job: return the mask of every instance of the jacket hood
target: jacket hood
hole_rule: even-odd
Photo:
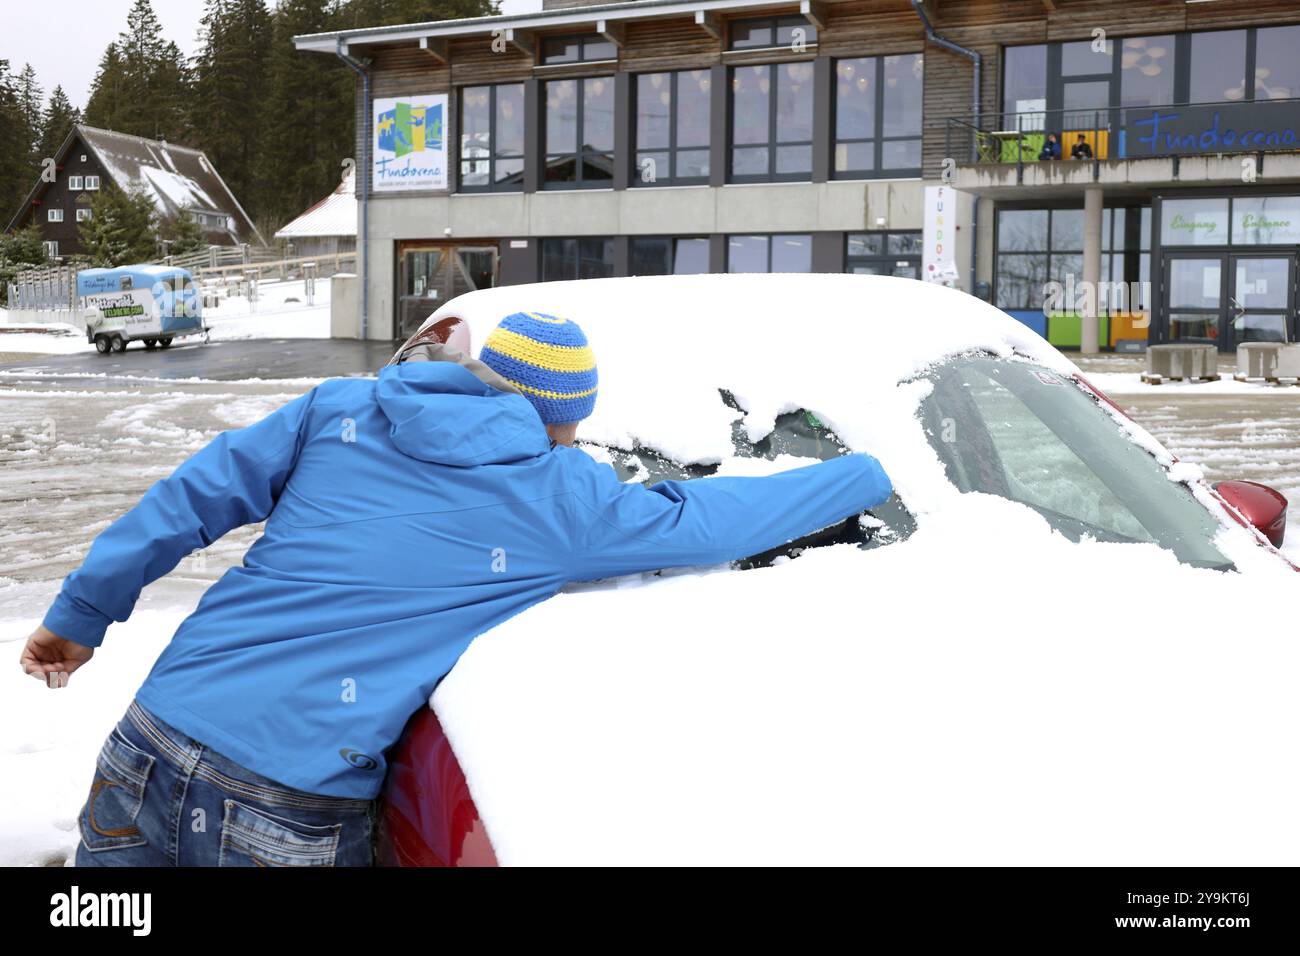
[[[510,462],[537,456],[550,450],[550,439],[536,410],[521,394],[504,392],[480,380],[464,366],[452,361],[419,361],[386,366],[380,370],[376,391],[379,406],[391,423],[390,436],[397,448],[410,457],[446,465],[465,466]]]

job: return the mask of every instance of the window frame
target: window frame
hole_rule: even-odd
[[[877,230],[856,230],[844,233],[844,272],[853,274],[853,265],[878,263],[894,267],[902,260],[914,265],[917,279],[922,280],[922,252],[919,248],[915,254],[899,255],[891,255],[888,251],[889,237],[901,235],[912,236],[922,240],[923,234],[921,230]],[[850,242],[855,236],[878,235],[882,237],[883,252],[879,254],[865,255],[850,255]],[[866,273],[892,275],[892,271],[883,273]]]
[[[830,178],[836,180],[915,178],[922,176],[924,124],[916,135],[888,136],[883,135],[885,119],[884,114],[885,85],[884,80],[885,60],[891,56],[905,57],[920,55],[922,64],[921,94],[924,99],[924,50],[907,53],[834,57],[831,63],[833,89],[830,98],[831,165]],[[837,79],[840,63],[855,60],[872,60],[875,65],[873,115],[873,137],[840,138],[837,132],[840,103]],[[858,169],[836,170],[835,152],[839,144],[872,143],[874,167],[868,170]],[[887,167],[882,166],[885,142],[916,142],[921,160],[916,167]]]
[[[64,222],[64,210],[60,207],[51,206],[46,208],[47,216],[46,223],[60,223]]]
[[[96,191],[100,189],[101,176],[95,175],[86,175],[84,188],[87,191]]]
[[[729,274],[747,274],[745,273],[733,273],[732,267],[732,254],[731,243],[734,238],[763,238],[767,240],[766,255],[766,267],[763,273],[747,273],[751,274],[781,274],[774,273],[772,268],[775,240],[790,237],[797,237],[807,239],[809,266],[807,272],[794,274],[812,274],[812,243],[813,237],[812,233],[778,232],[776,233],[730,233],[725,236],[726,244],[726,252],[725,271]]]
[[[727,70],[726,161],[725,180],[727,184],[799,182],[811,182],[814,166],[812,154],[817,133],[812,128],[806,141],[777,141],[779,95],[777,88],[781,75],[780,68],[798,63],[813,66],[815,60],[783,60],[772,62],[730,65]],[[735,87],[736,69],[766,68],[769,72],[767,132],[768,138],[765,143],[746,143],[738,146],[735,142]],[[764,174],[736,174],[734,170],[736,149],[752,149],[765,148],[768,153],[768,172]],[[810,155],[808,172],[790,173],[776,173],[777,150],[788,147],[807,147]],[[808,82],[810,115],[814,115],[818,109],[815,80]]]
[[[582,265],[581,242],[603,242],[608,253],[609,276],[617,275],[617,270],[615,241],[614,236],[588,235],[580,236],[542,236],[538,243],[538,280],[542,282],[559,281],[572,281],[582,279]],[[553,243],[571,242],[575,242],[574,265],[574,275],[546,278],[545,271],[547,259],[547,244]]]
[[[712,155],[711,142],[701,146],[678,147],[677,143],[679,74],[709,71],[708,67],[662,70],[649,70],[630,74],[631,85],[630,132],[630,153],[631,167],[629,183],[635,188],[652,188],[658,186],[674,186],[707,185],[710,181],[710,175],[698,176],[676,176],[678,153],[684,151],[703,151]],[[641,77],[665,73],[669,78],[671,102],[668,119],[669,141],[667,147],[641,149],[636,136],[639,113],[639,90]],[[670,171],[668,176],[657,176],[653,182],[646,182],[641,179],[638,157],[639,152],[667,152],[669,157]],[[710,140],[712,138],[712,103],[710,86],[709,115]]]
[[[498,153],[495,145],[498,140],[497,125],[497,100],[498,88],[506,86],[519,86],[521,94],[520,98],[526,113],[527,86],[523,80],[496,83],[464,84],[456,89],[457,123],[459,127],[457,139],[456,191],[464,193],[511,193],[523,191],[527,159],[526,144],[521,143],[519,155]],[[464,180],[464,116],[463,99],[466,90],[484,88],[488,90],[488,128],[489,142],[487,159],[488,167],[488,182],[484,185],[465,185]],[[517,159],[522,163],[518,185],[499,185],[495,177],[498,159]]]
[[[90,221],[92,218],[91,209],[87,206],[80,206],[75,209],[74,217],[76,222]]]
[[[84,191],[84,176],[80,175],[70,175],[68,178],[68,190]]]
[[[662,234],[658,235],[635,235],[629,237],[627,275],[632,276],[661,275],[680,275],[709,274],[709,249],[710,237],[706,234],[691,235]],[[666,242],[670,243],[669,249],[671,260],[669,273],[650,273],[634,271],[635,254],[634,247],[639,242]],[[678,255],[678,243],[684,241],[701,241],[705,243],[706,254],[705,271],[700,273],[676,273],[675,268]]]
[[[811,37],[805,41],[804,49],[818,47],[819,37],[817,27],[800,14],[776,14],[767,16],[742,18],[730,21],[727,26],[727,39],[725,48],[727,53],[747,53],[789,49],[793,50],[793,44],[784,44],[776,42],[779,29],[783,26],[806,29]],[[760,24],[767,25],[772,31],[772,44],[765,46],[756,46],[736,47],[734,31],[737,26],[751,26]]]
[[[1055,246],[1053,239],[1053,219],[1057,213],[1081,212],[1081,206],[1066,203],[1031,203],[998,204],[994,214],[993,259],[993,277],[990,302],[1003,311],[1041,311],[1046,302],[1043,290],[1038,291],[1042,300],[1035,306],[1031,289],[1028,306],[999,304],[1002,271],[1000,265],[1002,256],[1041,256],[1045,259],[1044,282],[1061,281],[1061,277],[1054,274],[1053,259],[1059,257],[1083,257],[1082,247]],[[1103,210],[1103,226],[1100,244],[1101,263],[1100,282],[1109,284],[1122,283],[1127,291],[1132,284],[1151,280],[1142,278],[1144,267],[1150,275],[1154,222],[1151,203],[1128,204],[1118,200],[1114,205],[1106,205]],[[1047,216],[1045,228],[1045,246],[1010,250],[1001,249],[1003,212],[1045,212]],[[1103,302],[1098,299],[1098,315],[1111,316],[1152,304],[1145,302]],[[1116,211],[1124,213],[1121,226]],[[1136,278],[1127,278],[1131,269]],[[1130,245],[1130,239],[1136,240],[1136,245]]]
[[[540,128],[542,170],[541,175],[540,190],[547,191],[590,189],[612,189],[616,170],[616,151],[613,143],[609,150],[587,150],[583,148],[586,128],[585,103],[585,83],[603,80],[610,84],[611,97],[614,101],[614,134],[617,139],[618,112],[617,99],[613,91],[616,75],[603,73],[591,76],[551,77],[541,81],[542,112]],[[549,148],[548,115],[548,84],[570,82],[577,84],[576,107],[575,152],[552,153]],[[607,151],[610,158],[611,166],[610,178],[589,181],[581,177],[585,161],[588,156],[604,157]],[[551,180],[546,177],[552,158],[573,157],[575,166],[575,180]]]
[[[615,44],[615,55],[611,57],[588,56],[587,52],[589,44],[610,42],[599,34],[594,33],[566,33],[539,37],[539,56],[537,67],[560,67],[594,63],[616,63],[619,59],[619,50]],[[546,46],[551,42],[578,41],[578,55],[576,59],[568,60],[547,60]]]

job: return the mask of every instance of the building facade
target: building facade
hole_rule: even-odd
[[[364,335],[399,338],[448,297],[482,285],[612,275],[708,271],[857,271],[936,279],[984,296],[1062,347],[1123,348],[1170,340],[1213,341],[1226,350],[1241,341],[1296,338],[1296,255],[1300,242],[1300,6],[1289,0],[1145,0],[807,0],[785,3],[657,0],[597,5],[561,0],[539,13],[356,30],[296,38],[299,50],[342,57],[357,74],[357,156]]]

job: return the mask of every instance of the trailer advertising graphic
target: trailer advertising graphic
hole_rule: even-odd
[[[112,320],[115,327],[118,320],[124,324],[120,327],[130,336],[160,331],[159,307],[153,294],[149,289],[131,289],[119,292],[86,295],[86,304],[99,309],[106,323]]]
[[[373,186],[375,191],[435,190],[448,188],[445,124],[448,110],[448,97],[445,93],[374,99]]]

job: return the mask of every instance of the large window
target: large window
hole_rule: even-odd
[[[706,183],[709,176],[710,70],[702,69],[637,75],[635,86],[635,164],[632,181],[635,185],[664,185]]]
[[[1247,97],[1246,72],[1247,30],[1231,30],[1193,33],[1190,38],[1189,103],[1239,101]]]
[[[545,83],[546,116],[545,132],[546,188],[610,187],[613,178],[614,118],[614,82],[612,77],[550,80]]]
[[[1003,75],[1003,112],[1011,114],[1010,121],[1014,129],[1015,113],[1022,115],[1021,129],[1042,129],[1042,116],[1031,116],[1047,108],[1047,47],[1043,44],[1009,47],[1005,49]]]
[[[730,179],[734,182],[793,181],[810,179],[812,169],[813,65],[810,61],[736,67],[732,69]]]
[[[1042,129],[1038,110],[1096,111],[1112,106],[1111,89],[1118,83],[1118,106],[1143,108],[1188,103],[1232,102],[1300,98],[1300,25],[1126,37],[1100,46],[1089,40],[1007,47],[1003,57],[1003,110],[1008,114],[1021,114],[1020,130]],[[1004,128],[1015,128],[1016,115],[1007,115]],[[1049,66],[1058,63],[1059,71],[1052,76]],[[1054,113],[1051,124],[1060,125]]]
[[[541,241],[542,266],[541,280],[549,281],[611,277],[614,273],[613,240],[609,238],[584,237],[580,238],[546,238]]]
[[[1300,98],[1300,26],[1259,28],[1256,33],[1255,82],[1254,96],[1255,100]]]
[[[1120,65],[1120,102],[1122,106],[1151,107],[1173,104],[1175,97],[1175,41],[1172,35],[1127,38],[1122,41]]]
[[[998,209],[997,218],[996,305],[1005,310],[1037,310],[1043,307],[1047,283],[1056,282],[1069,289],[1082,289],[1083,270],[1084,213],[1083,209]],[[1150,207],[1106,208],[1102,213],[1100,282],[1130,284],[1149,280],[1150,256]],[[1106,314],[1124,309],[1137,310],[1149,304],[1133,297],[1126,288],[1111,296],[1112,288],[1098,289],[1097,310]],[[1068,302],[1066,312],[1073,308]]]
[[[836,62],[835,138],[834,175],[838,178],[856,178],[904,174],[919,175],[921,162],[923,54],[917,53],[894,56],[841,59]]]
[[[846,271],[855,274],[888,275],[910,278],[921,278],[922,232],[912,232],[885,232],[851,233],[846,236]]]
[[[460,123],[460,187],[461,191],[516,190],[522,188],[524,153],[523,145],[524,91],[522,82],[487,86],[466,87],[461,90]]]
[[[661,237],[638,237],[630,239],[630,254],[629,275],[701,274],[709,272],[709,239],[700,237],[681,238]]]
[[[728,237],[727,272],[736,273],[811,272],[811,236],[806,234],[778,234],[774,235],[736,235]]]

